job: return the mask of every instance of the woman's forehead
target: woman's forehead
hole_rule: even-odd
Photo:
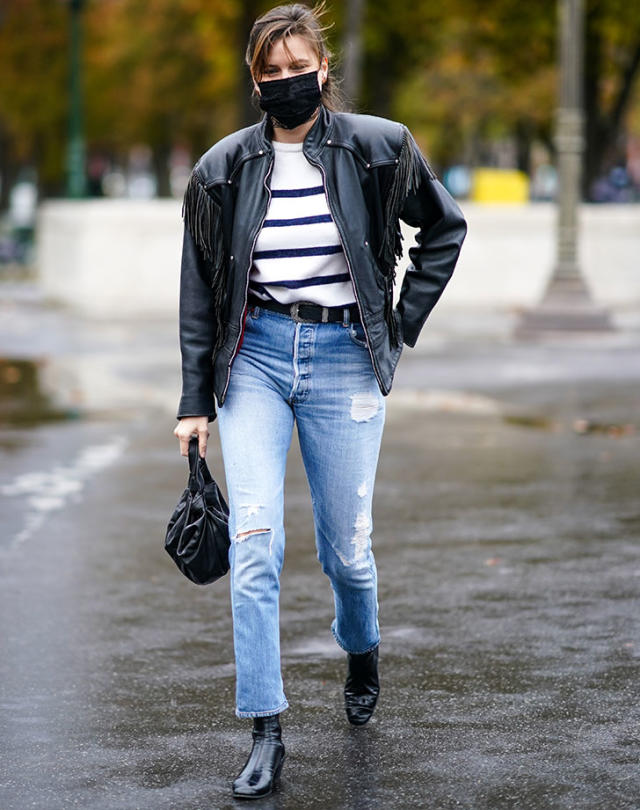
[[[299,35],[292,35],[285,38],[281,38],[276,41],[270,49],[267,55],[266,62],[268,64],[282,63],[287,64],[293,61],[308,60],[313,60],[317,58],[317,54],[312,45],[307,39]]]

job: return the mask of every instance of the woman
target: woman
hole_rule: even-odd
[[[286,456],[295,422],[312,497],[318,558],[331,583],[336,604],[332,632],[347,655],[345,705],[348,722],[361,727],[371,718],[378,696],[378,615],[376,569],[371,547],[371,505],[385,410],[384,403],[404,343],[412,346],[453,271],[466,230],[460,210],[435,177],[405,126],[383,119],[337,112],[326,46],[318,12],[297,4],[275,7],[254,23],[246,56],[264,119],[217,142],[196,164],[185,197],[183,213],[185,223],[180,294],[180,329],[183,387],[176,430],[182,454],[187,456],[189,436],[198,434],[201,456],[207,451],[208,423],[216,417],[215,396],[230,507],[231,587],[236,673],[236,715],[253,719],[253,745],[245,767],[233,783],[233,796],[254,799],[270,793],[285,760],[278,715],[287,708],[280,669],[278,598],[284,550],[283,489]],[[393,307],[394,266],[401,252],[399,218],[419,229],[397,307]]]

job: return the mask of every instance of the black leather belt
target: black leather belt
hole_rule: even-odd
[[[302,301],[291,304],[284,304],[271,300],[262,300],[250,295],[248,299],[249,306],[257,306],[289,316],[297,323],[317,323],[338,322],[361,323],[357,305],[329,307],[324,307],[311,302]]]

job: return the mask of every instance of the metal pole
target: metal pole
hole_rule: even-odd
[[[71,198],[81,198],[86,196],[87,189],[86,174],[86,152],[84,132],[83,97],[82,64],[82,22],[81,18],[84,0],[70,0],[70,66],[69,131],[67,151],[67,196]]]
[[[600,331],[613,329],[608,313],[594,304],[581,274],[578,256],[579,212],[582,167],[584,150],[583,80],[584,0],[559,0],[560,30],[559,34],[560,56],[559,106],[556,115],[555,141],[557,154],[558,185],[556,237],[556,262],[553,274],[541,303],[536,307],[524,313],[516,329],[516,336],[527,337],[547,331],[563,332],[570,331]]]
[[[560,5],[560,34],[561,38],[560,57],[560,88],[555,140],[558,157],[559,194],[557,215],[556,278],[573,282],[580,277],[577,252],[578,226],[577,208],[580,201],[580,183],[584,143],[584,121],[581,84],[583,65],[583,19],[582,0],[564,0]]]

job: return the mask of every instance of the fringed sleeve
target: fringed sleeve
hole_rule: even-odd
[[[191,175],[184,197],[182,212],[183,220],[206,259],[212,263],[215,269],[222,265],[224,252],[222,234],[222,225],[221,208],[213,198],[207,192],[202,183],[195,168]]]
[[[386,286],[385,297],[385,318],[388,328],[391,345],[398,345],[397,325],[393,314],[393,287],[395,279],[395,267],[397,259],[402,255],[402,237],[400,225],[400,213],[409,194],[417,189],[420,184],[421,168],[426,169],[428,176],[434,178],[435,176],[428,164],[421,155],[417,146],[408,129],[404,126],[402,143],[396,163],[396,167],[387,196],[385,211],[385,225],[379,253],[379,259],[385,271]]]
[[[224,338],[223,311],[226,288],[225,267],[225,255],[222,222],[222,208],[206,190],[198,174],[197,169],[193,169],[184,197],[182,212],[184,223],[211,268],[210,284],[214,298],[214,314],[218,325],[215,351],[219,348]]]

